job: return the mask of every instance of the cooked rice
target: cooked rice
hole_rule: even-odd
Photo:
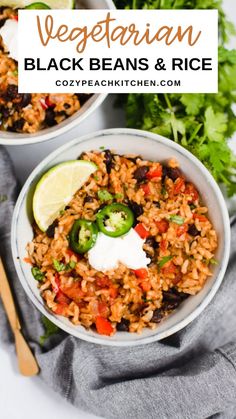
[[[110,320],[114,329],[140,333],[144,327],[154,328],[163,318],[179,306],[184,299],[199,292],[212,274],[211,267],[217,245],[217,235],[207,215],[207,209],[202,202],[195,187],[185,179],[181,171],[176,168],[176,162],[171,161],[170,166],[162,165],[162,176],[151,179],[136,179],[136,170],[143,166],[152,169],[160,168],[160,163],[145,161],[138,157],[121,156],[106,151],[83,153],[82,158],[97,164],[98,169],[75,195],[57,221],[53,238],[50,238],[36,227],[34,240],[28,246],[28,252],[32,265],[39,267],[45,275],[43,282],[39,283],[39,288],[48,308],[57,314],[67,317],[76,325],[81,325],[87,328],[94,327],[98,315]],[[148,267],[148,279],[140,280],[132,270],[121,264],[117,269],[104,273],[96,271],[89,265],[87,255],[77,255],[69,250],[68,235],[76,219],[83,218],[94,221],[101,204],[96,193],[104,188],[112,194],[123,194],[116,201],[131,206],[137,203],[144,212],[135,221],[143,224],[150,234],[143,247],[151,261]],[[67,265],[71,261],[77,262],[75,268],[65,272],[56,272],[53,263],[53,258]],[[184,225],[179,225],[169,219],[172,214],[184,217]],[[161,269],[158,264],[167,256],[173,256]],[[60,289],[60,299],[57,295],[58,285]]]

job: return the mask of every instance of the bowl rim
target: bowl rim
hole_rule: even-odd
[[[122,347],[131,346],[136,346],[161,340],[181,330],[198,317],[211,301],[215,295],[222,282],[228,263],[230,252],[230,242],[231,236],[229,215],[226,204],[221,191],[217,183],[211,174],[201,162],[192,153],[173,141],[157,134],[151,133],[147,131],[125,128],[116,128],[112,129],[107,129],[94,132],[81,137],[77,137],[51,153],[39,163],[29,176],[22,189],[17,200],[14,210],[11,227],[11,247],[14,264],[20,281],[27,295],[41,313],[44,315],[61,329],[73,336],[92,343],[110,346],[118,346]],[[177,151],[192,162],[208,179],[210,184],[214,191],[222,214],[224,230],[225,234],[223,238],[223,255],[220,270],[207,294],[195,309],[191,312],[182,320],[177,322],[165,331],[159,332],[156,328],[156,333],[150,336],[142,337],[132,341],[113,341],[99,335],[93,336],[84,334],[75,328],[73,334],[73,328],[61,322],[59,316],[50,313],[44,304],[40,303],[29,287],[25,278],[24,272],[18,260],[17,239],[16,232],[17,234],[18,216],[22,205],[30,187],[38,175],[48,164],[65,151],[77,144],[83,143],[93,138],[96,138],[114,135],[125,135],[136,136],[150,139],[163,144],[168,147]]]
[[[47,133],[43,133],[44,129],[40,130],[32,136],[24,134],[18,132],[19,138],[7,138],[1,136],[1,130],[0,133],[0,145],[14,146],[25,145],[32,145],[41,143],[46,141],[55,139],[69,131],[78,125],[83,121],[93,112],[101,105],[108,95],[108,93],[103,93],[99,94],[95,94],[89,98],[87,102],[74,114],[64,121],[54,126],[51,131]],[[90,99],[92,103],[82,113],[83,106],[86,106],[86,103],[89,104]],[[67,122],[64,126],[60,126],[63,122]],[[9,133],[9,137],[12,134],[17,134],[15,133]],[[79,114],[76,116],[77,112]]]

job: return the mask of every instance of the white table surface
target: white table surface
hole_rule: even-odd
[[[80,410],[73,407],[52,391],[37,377],[31,378],[25,378],[19,375],[14,351],[1,344],[0,349],[0,419],[43,419],[51,419],[56,417],[58,419],[98,419],[97,416],[87,414]],[[73,138],[86,134],[92,131],[108,128],[120,127],[124,126],[124,118],[121,111],[112,108],[113,97],[109,97],[98,110],[88,117],[83,123],[73,130],[57,139],[37,145],[11,147],[7,147],[15,166],[16,172],[22,184],[34,167],[46,156],[52,151]],[[236,13],[235,0],[225,0],[225,7],[231,19],[236,22]],[[236,47],[235,40],[230,47]]]

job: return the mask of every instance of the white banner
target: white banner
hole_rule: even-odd
[[[75,92],[88,93],[216,93],[218,89],[218,12],[214,10],[62,10],[19,10],[18,30],[19,89],[20,93],[70,93]]]

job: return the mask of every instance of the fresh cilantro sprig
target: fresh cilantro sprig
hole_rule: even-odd
[[[169,138],[180,144],[196,155],[211,172],[217,181],[226,185],[229,195],[236,193],[236,158],[231,149],[228,141],[236,131],[236,117],[232,109],[236,101],[236,50],[228,50],[225,46],[231,36],[236,34],[233,24],[228,21],[222,8],[222,0],[115,0],[117,8],[136,9],[218,9],[219,13],[219,93],[215,94],[131,94],[124,96],[124,105],[126,110],[127,122],[128,127],[137,128],[151,131]]]

